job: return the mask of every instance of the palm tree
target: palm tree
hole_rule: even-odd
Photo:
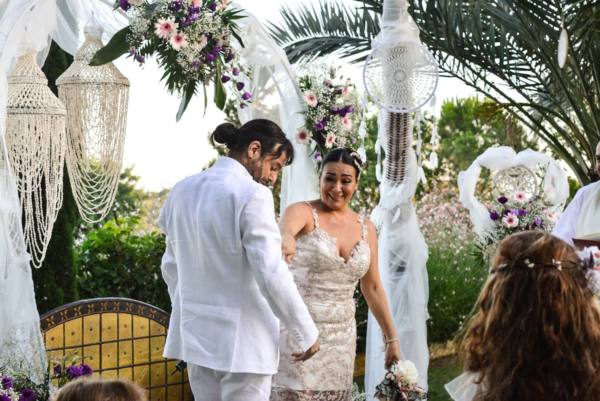
[[[432,50],[444,74],[456,77],[504,107],[540,138],[561,158],[570,166],[581,183],[585,184],[592,180],[596,145],[600,139],[600,0],[409,0],[411,14],[421,29],[421,39]],[[336,54],[353,62],[364,61],[372,39],[379,31],[379,17],[382,11],[383,0],[356,0],[353,10],[339,0],[333,2],[322,0],[318,7],[303,5],[298,10],[282,9],[283,24],[271,27],[272,35],[285,49],[292,63],[329,54]],[[570,43],[567,63],[563,69],[559,68],[556,55],[562,20],[569,34]]]

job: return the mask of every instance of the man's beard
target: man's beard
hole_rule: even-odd
[[[264,159],[260,159],[255,162],[253,162],[249,165],[248,169],[254,181],[268,187],[268,188],[272,190],[272,186],[269,180],[268,179],[264,180],[262,178],[262,174]]]

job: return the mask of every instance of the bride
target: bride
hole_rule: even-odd
[[[377,236],[373,224],[363,216],[351,211],[349,204],[357,188],[362,163],[357,153],[347,149],[335,149],[323,160],[320,181],[320,199],[309,202],[296,203],[287,208],[280,222],[283,252],[293,274],[297,286],[319,330],[322,349],[311,359],[301,363],[297,361],[300,351],[295,344],[294,333],[282,328],[280,343],[280,361],[278,373],[274,376],[271,397],[271,401],[351,401],[356,341],[355,304],[352,297],[359,279],[361,291],[384,333],[386,348],[385,366],[389,366],[401,357],[399,342],[388,307],[385,293],[380,280],[377,262]]]

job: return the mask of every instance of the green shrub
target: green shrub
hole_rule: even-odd
[[[457,331],[469,316],[471,312],[487,274],[487,269],[481,266],[481,262],[474,252],[474,245],[455,250],[447,248],[430,248],[429,259],[427,264],[429,277],[429,302],[428,339],[429,343],[444,342],[453,338]]]
[[[143,234],[135,234],[137,219],[133,218],[120,218],[116,220],[110,220],[101,227],[89,231],[77,252],[79,267],[79,293],[82,298],[111,297],[128,297],[157,306],[170,312],[170,302],[166,285],[162,278],[160,270],[161,260],[165,248],[164,235],[154,232]]]

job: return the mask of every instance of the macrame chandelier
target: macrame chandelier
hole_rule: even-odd
[[[65,128],[66,109],[62,103],[51,91],[47,84],[48,82],[42,71],[36,63],[36,52],[30,50],[20,57],[8,81],[8,93],[6,131],[5,138],[10,162],[15,178],[24,215],[24,234],[26,243],[32,258],[32,265],[39,269],[45,256],[55,220],[62,204],[63,194],[63,172],[66,147]]]
[[[89,223],[99,222],[107,215],[114,201],[117,190],[122,163],[125,136],[129,83],[128,79],[111,63],[93,67],[89,63],[94,54],[103,46],[100,39],[102,32],[100,27],[87,25],[85,29],[85,41],[75,56],[73,64],[57,79],[60,99],[65,103],[67,110],[67,153],[66,158],[71,186],[75,200],[83,220]]]

